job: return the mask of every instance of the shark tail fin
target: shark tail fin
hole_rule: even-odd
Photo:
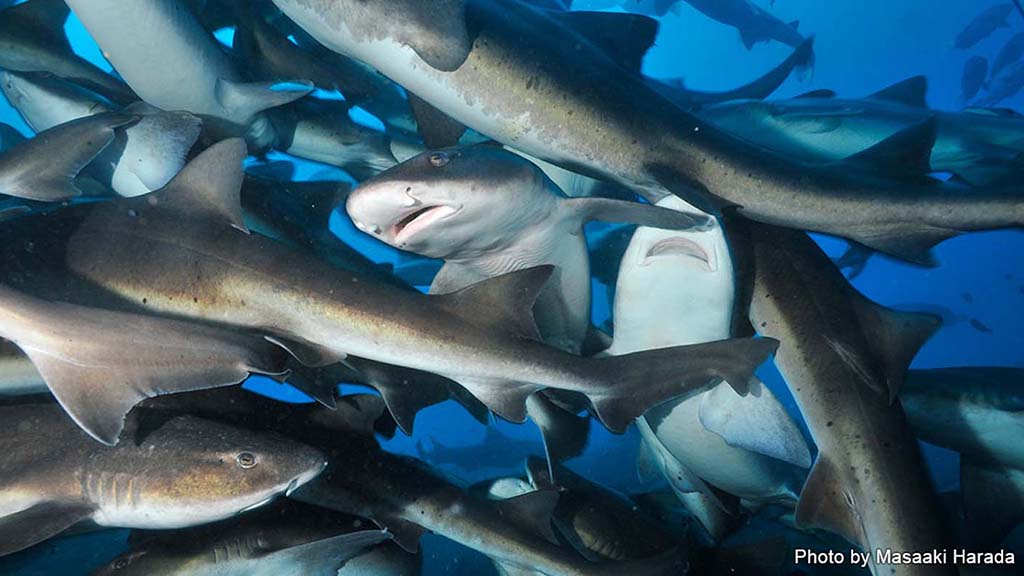
[[[588,374],[594,388],[586,392],[600,421],[612,432],[622,433],[629,423],[653,406],[669,399],[701,392],[725,379],[739,394],[744,395],[756,368],[776,350],[778,342],[772,339],[761,338],[757,339],[736,339],[700,344],[642,351],[620,356],[588,359]]]

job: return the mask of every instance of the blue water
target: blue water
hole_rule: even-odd
[[[952,50],[952,40],[967,21],[992,2],[970,0],[775,0],[772,10],[783,21],[800,20],[800,31],[815,35],[816,65],[809,78],[790,78],[774,96],[781,99],[819,88],[829,88],[844,96],[859,97],[918,73],[929,79],[928,102],[935,109],[957,109],[963,63],[973,53],[992,58],[1013,32],[1024,31],[1024,17],[1011,13],[1010,28],[1000,30],[968,52]],[[917,368],[977,365],[1024,366],[1024,258],[1024,233],[1003,231],[968,235],[942,243],[935,252],[942,265],[932,269],[917,268],[875,256],[854,283],[864,294],[883,304],[912,309],[915,305],[942,306],[990,326],[992,333],[982,333],[964,322],[943,328],[922,350],[912,365]],[[744,49],[735,30],[709,20],[684,3],[679,14],[665,16],[657,43],[644,61],[644,72],[654,77],[683,76],[689,89],[721,90],[742,84],[771,68],[790,53],[789,47],[776,43],[759,44],[751,50]],[[12,563],[0,564],[0,572],[23,574],[77,574],[113,555],[125,535],[121,532],[73,537],[70,541],[45,544]],[[642,489],[633,468],[638,440],[634,431],[618,437],[595,425],[591,443],[584,455],[568,465],[595,481],[626,492]],[[413,437],[398,436],[385,443],[386,450],[414,454],[416,442],[428,437],[450,446],[471,445],[484,439],[484,428],[459,407],[447,402],[420,412]],[[426,574],[486,574],[491,570],[484,557],[430,535],[425,541]],[[356,231],[343,215],[334,214],[331,230],[377,261],[393,260],[396,252]],[[940,490],[956,488],[958,471],[956,454],[926,446],[929,464]],[[66,29],[75,51],[104,68],[111,69],[73,14]],[[297,179],[348,179],[341,170],[297,160]],[[300,392],[254,377],[247,387],[289,401],[309,401]],[[514,461],[504,470],[444,469],[454,477],[467,483],[518,471]],[[533,424],[496,423],[502,433],[512,438],[540,440]],[[609,316],[602,285],[594,283],[594,323],[599,326]],[[789,398],[783,382],[773,368],[764,368],[761,375],[781,398]],[[0,101],[0,120],[31,134],[16,112]],[[819,237],[820,244],[834,257],[843,252],[845,242]],[[367,126],[380,126],[379,121],[358,110],[353,113]],[[1024,111],[1024,95],[1002,104]],[[592,226],[587,232],[596,239],[605,229]],[[230,43],[230,29],[217,34],[222,41]],[[586,9],[588,2],[579,0],[574,7]]]

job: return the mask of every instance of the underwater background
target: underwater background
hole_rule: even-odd
[[[789,98],[814,89],[832,89],[842,97],[859,98],[916,74],[928,77],[928,103],[933,109],[960,109],[960,83],[965,61],[976,54],[991,59],[1013,34],[1024,31],[1024,16],[1013,11],[1007,28],[1001,28],[969,50],[953,49],[953,41],[965,23],[994,2],[973,0],[776,0],[755,0],[785,22],[799,20],[801,33],[815,36],[816,65],[809,74],[790,78],[771,98]],[[1017,230],[967,234],[943,243],[935,249],[940,265],[933,269],[918,268],[876,255],[852,284],[871,299],[894,308],[939,313],[946,323],[914,359],[913,368],[980,365],[1024,367],[1024,234]],[[722,90],[747,82],[778,64],[792,49],[776,41],[758,44],[748,51],[735,30],[707,18],[683,2],[678,12],[664,16],[657,42],[644,61],[644,73],[654,77],[684,77],[688,89]],[[522,472],[522,443],[532,443],[533,452],[543,454],[539,434],[533,424],[515,425],[499,420],[494,428],[505,438],[497,438],[461,408],[448,401],[420,412],[412,438],[400,434],[383,444],[389,451],[417,455],[419,446],[467,447],[481,444],[487,435],[492,459],[439,466],[450,478],[465,484]],[[52,540],[23,553],[0,559],[0,573],[20,576],[42,574],[85,575],[123,550],[127,531],[110,531]],[[592,426],[591,442],[582,456],[568,462],[569,467],[592,480],[627,493],[655,487],[641,484],[634,470],[639,439],[635,429],[616,437],[600,426]],[[424,540],[424,574],[494,574],[494,569],[484,556],[430,534]],[[334,213],[331,229],[343,239],[377,261],[395,260],[397,252],[355,230],[343,214]],[[958,459],[955,453],[925,445],[929,467],[940,491],[954,490],[958,484]],[[111,69],[73,13],[65,27],[74,50],[105,70]],[[300,392],[255,376],[245,386],[285,401],[309,402]],[[340,169],[291,158],[298,168],[295,179],[348,179]],[[759,373],[795,416],[797,411],[779,374],[769,365]],[[599,327],[610,315],[604,285],[594,282],[593,321]],[[9,104],[0,100],[0,122],[11,124],[27,135],[32,133]],[[587,227],[588,241],[595,246],[619,227],[592,224]],[[815,236],[830,255],[837,258],[847,247],[842,240]],[[1024,111],[1024,95],[1019,94],[999,105]],[[374,118],[356,109],[354,117],[368,126],[378,125]],[[229,45],[232,30],[220,30],[217,38]],[[573,9],[588,9],[590,1],[576,0]]]

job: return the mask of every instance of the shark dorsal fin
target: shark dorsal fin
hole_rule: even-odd
[[[835,464],[824,454],[819,454],[800,495],[795,514],[797,528],[817,528],[838,534],[864,550],[868,549],[862,523],[857,512],[856,503],[851,500],[853,496],[842,489],[841,480],[835,468]]]
[[[654,44],[659,28],[658,20],[643,15],[623,13],[580,11],[572,11],[550,15],[589,40],[602,49],[615,61],[632,72],[640,73],[643,57]]]
[[[894,310],[877,304],[857,292],[854,297],[854,305],[864,333],[882,367],[890,402],[896,398],[909,365],[921,347],[942,325],[942,319],[935,315]]]
[[[847,158],[843,162],[866,165],[890,177],[901,178],[924,178],[931,170],[931,154],[936,139],[938,126],[935,118],[931,117],[924,121],[910,126],[869,147]]]
[[[219,142],[201,153],[184,167],[166,186],[145,198],[151,205],[164,209],[177,211],[190,217],[203,217],[219,220],[247,232],[240,201],[240,192],[244,176],[242,163],[248,153],[243,139],[234,138]]]
[[[906,79],[891,85],[879,91],[868,96],[867,99],[890,101],[916,107],[926,108],[927,80],[925,76],[917,75]]]
[[[545,265],[512,272],[476,283],[449,294],[435,296],[436,301],[446,310],[468,322],[476,325],[495,328],[519,337],[539,340],[540,336],[532,312],[538,294],[554,271],[554,266]]]

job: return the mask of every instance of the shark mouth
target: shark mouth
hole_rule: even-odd
[[[710,253],[697,243],[688,239],[676,236],[659,241],[649,248],[645,255],[644,262],[659,256],[672,255],[681,255],[689,257],[701,262],[704,269],[709,272],[715,272],[718,267],[717,259],[713,251]]]
[[[392,226],[392,235],[396,244],[403,244],[411,237],[433,224],[458,212],[459,208],[443,205],[436,205],[421,208],[403,217]]]

